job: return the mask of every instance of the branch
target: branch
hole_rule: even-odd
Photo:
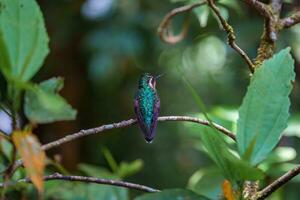
[[[99,184],[110,185],[128,188],[131,189],[139,190],[145,192],[160,192],[160,190],[149,187],[142,185],[128,182],[116,180],[107,179],[91,177],[81,176],[76,176],[72,175],[66,176],[59,173],[54,173],[54,174],[46,176],[44,176],[44,181],[59,180],[72,181],[88,183],[94,183]],[[28,178],[24,178],[26,179],[21,179],[16,182],[20,183],[32,183],[30,179]],[[5,184],[0,184],[0,187],[3,187],[4,185]],[[14,185],[14,183],[12,183],[8,185]]]
[[[80,130],[79,132],[71,134],[47,144],[42,145],[42,149],[46,151],[46,150],[59,146],[63,144],[82,137],[99,133],[108,130],[127,127],[133,125],[137,123],[137,119],[128,119],[130,120],[125,120],[120,122],[104,125],[94,128],[92,128],[84,130]],[[193,117],[185,116],[164,116],[158,118],[158,121],[183,121],[192,122],[208,126],[210,126],[209,122],[206,120],[201,119]],[[235,134],[220,125],[213,123],[216,129],[217,129],[222,133],[234,140],[236,140],[235,135]],[[20,159],[14,163],[12,170],[12,174],[21,166],[23,165],[23,161]]]
[[[281,25],[282,23],[283,28],[288,28],[297,24],[300,23],[300,11],[298,11],[296,12],[290,16],[285,18],[281,20]]]
[[[262,40],[267,40],[268,43],[274,43],[278,38],[277,33],[278,35],[278,30],[279,30],[277,26],[279,19],[282,6],[282,0],[271,0],[270,6],[257,0],[244,0],[244,2],[248,4],[252,7],[256,9],[265,19],[265,29],[264,27],[265,32],[264,32]],[[273,53],[273,49],[272,49],[271,53]],[[263,60],[266,59],[266,58],[263,58]],[[270,47],[273,48],[272,46]],[[268,58],[269,56],[266,57]]]
[[[270,16],[270,14],[268,10],[268,5],[265,4],[257,0],[242,0],[246,3],[257,10],[260,14],[266,18],[269,18]]]
[[[279,15],[281,11],[283,1],[282,3],[282,0],[271,0],[271,4],[270,4],[274,12]]]
[[[200,124],[207,126],[210,126],[210,122],[206,120],[201,119],[193,117],[185,116],[163,116],[158,118],[158,121],[181,121],[192,122]],[[236,139],[235,134],[227,129],[223,127],[222,126],[215,123],[213,123],[213,126],[219,131],[229,137],[233,140],[235,141]]]
[[[57,140],[44,145],[42,147],[43,150],[46,150],[59,146],[64,143],[69,142],[76,139],[84,136],[96,134],[104,131],[118,128],[122,128],[127,127],[133,125],[137,123],[136,119],[128,119],[130,120],[121,121],[121,122],[104,125],[103,125],[99,127],[88,129],[79,131],[79,132],[69,135]],[[193,122],[204,125],[209,126],[210,126],[208,121],[193,117],[185,116],[163,116],[165,117],[160,117],[159,116],[158,121],[186,121]],[[234,140],[235,140],[235,134],[231,132],[225,128],[217,124],[214,124],[217,129],[222,133],[228,136]]]
[[[258,193],[258,200],[264,199],[270,195],[282,186],[288,182],[296,176],[299,175],[300,171],[300,165],[298,165],[298,166],[291,170],[286,173],[274,181],[274,182],[267,186],[259,192]]]
[[[161,40],[167,43],[174,44],[180,41],[185,37],[186,33],[187,33],[188,23],[185,23],[183,28],[180,34],[176,36],[174,36],[172,30],[169,30],[168,28],[171,23],[172,18],[181,13],[188,12],[197,7],[204,5],[206,2],[204,1],[202,2],[200,2],[176,8],[169,12],[163,19],[160,24],[158,28],[158,33]]]
[[[241,56],[246,62],[248,66],[250,71],[253,73],[255,67],[251,60],[245,52],[237,45],[235,41],[236,39],[232,26],[227,23],[227,22],[222,16],[218,7],[215,5],[214,0],[207,0],[207,2],[210,7],[216,15],[219,20],[220,21],[223,28],[227,33],[228,40],[228,44],[239,54],[241,55]]]

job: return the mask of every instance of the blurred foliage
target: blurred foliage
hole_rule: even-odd
[[[62,122],[46,125],[40,125],[34,131],[42,142],[46,143],[62,136],[85,128],[92,127],[133,117],[133,98],[139,75],[146,71],[156,74],[167,73],[157,84],[161,100],[162,115],[191,115],[203,118],[189,92],[181,81],[181,76],[176,67],[181,67],[189,80],[207,107],[211,120],[220,124],[236,133],[238,110],[249,81],[249,76],[246,65],[237,54],[226,45],[226,35],[220,29],[210,10],[205,6],[193,10],[190,15],[190,28],[186,39],[173,47],[162,43],[156,34],[157,26],[165,14],[171,9],[181,5],[192,3],[192,0],[173,0],[169,1],[147,0],[37,0],[45,19],[45,26],[51,40],[49,44],[51,52],[45,61],[43,69],[27,84],[20,83],[20,80],[29,80],[37,72],[47,52],[47,46],[35,46],[28,33],[35,29],[42,35],[40,39],[47,43],[48,39],[44,34],[44,25],[40,20],[37,26],[28,26],[28,20],[41,15],[39,8],[33,13],[24,13],[21,25],[24,30],[24,44],[28,50],[35,48],[39,57],[24,77],[17,72],[1,68],[0,83],[0,100],[7,108],[7,76],[16,75],[13,82],[23,90],[27,91],[27,99],[29,103],[36,101],[41,105],[38,110],[25,108],[26,116],[33,121],[44,118],[44,122],[61,120],[56,117],[63,113],[67,115],[66,119],[71,119],[75,117],[74,111],[58,93],[62,86],[52,82],[56,86],[43,88],[41,84],[52,77],[61,76],[65,78],[65,87],[61,93],[79,113],[75,122]],[[165,191],[161,194],[173,199],[181,195],[193,196],[197,199],[203,199],[200,194],[212,199],[220,198],[224,177],[207,156],[200,137],[203,128],[191,123],[159,123],[156,140],[150,145],[146,144],[136,127],[109,131],[100,135],[91,136],[49,152],[48,157],[54,157],[54,161],[48,163],[47,174],[59,171],[104,178],[122,179],[159,188],[188,188],[195,192],[184,190],[169,192]],[[294,167],[300,160],[296,153],[300,151],[299,129],[300,125],[299,111],[300,92],[299,81],[296,77],[291,97],[291,117],[283,138],[275,151],[258,167],[264,171],[268,182]],[[253,58],[256,54],[264,21],[242,2],[235,0],[218,0],[222,15],[228,19],[235,29],[238,44]],[[45,199],[52,199],[133,199],[142,193],[121,188],[100,185],[52,181],[45,183]],[[295,73],[299,73],[300,52],[299,25],[281,33],[277,46],[278,50],[290,45],[292,55],[295,59]],[[300,178],[296,177],[293,181],[274,194],[270,199],[298,199],[298,190]],[[32,186],[20,184],[7,192],[9,199],[21,199],[21,195],[33,200],[38,195]],[[0,171],[11,159],[11,146],[1,135],[0,142]],[[3,32],[12,46],[17,41],[13,30],[8,29]],[[11,59],[12,64],[17,62],[15,49],[8,49],[10,57],[2,58],[6,54],[1,54],[1,61]],[[283,9],[283,16],[287,15],[291,7],[297,6],[298,2],[292,0],[287,2]],[[183,16],[177,16],[172,23],[176,31],[182,26]],[[0,113],[0,129],[4,128],[7,115],[2,109]],[[20,168],[14,176],[14,180],[25,176],[24,170]],[[237,150],[231,141],[225,138],[233,154],[237,155]],[[153,194],[149,194],[136,199],[153,199]],[[1,17],[1,28],[6,27],[8,22]],[[38,114],[43,107],[45,116]],[[101,151],[107,146],[111,153],[105,150]],[[18,97],[18,91],[11,98]],[[59,153],[61,160],[55,160]],[[23,67],[20,59],[19,68]],[[52,100],[59,103],[52,105]],[[53,112],[48,112],[49,106]],[[34,118],[32,114],[40,117]]]
[[[139,197],[135,198],[135,200],[154,200],[152,199],[159,200],[168,200],[181,199],[200,200],[208,200],[207,198],[196,194],[188,190],[178,189],[171,189],[169,190],[165,190],[161,192],[152,194],[146,194]]]

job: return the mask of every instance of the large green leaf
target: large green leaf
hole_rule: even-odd
[[[39,7],[35,1],[36,0],[0,0],[0,69],[7,79],[11,79],[21,81],[27,81],[39,70],[48,52],[48,37],[46,31],[42,14]]]
[[[252,167],[247,163],[235,156],[230,149],[225,141],[223,137],[214,126],[206,110],[206,108],[201,98],[186,78],[183,75],[183,79],[186,85],[190,91],[197,104],[199,108],[203,113],[204,117],[208,120],[211,127],[204,127],[204,126],[200,128],[199,134],[202,140],[203,145],[207,151],[207,153],[211,158],[217,165],[226,179],[230,180],[232,183],[236,183],[241,180],[255,180],[262,179],[263,175],[261,171],[257,169]]]
[[[289,97],[292,87],[291,82],[295,79],[294,66],[294,62],[290,54],[290,48],[286,48],[263,63],[254,73],[249,86],[247,93],[239,110],[239,117],[237,125],[237,142],[240,155],[249,160],[251,164],[255,165],[262,161],[266,157],[279,141],[282,131],[286,128],[289,115],[289,110],[290,102]]]
[[[57,79],[50,79],[41,83],[40,85],[36,85],[26,91],[25,98],[25,102],[24,111],[26,116],[30,121],[38,123],[48,123],[56,121],[67,120],[73,120],[76,116],[76,111],[66,102],[64,98],[60,96],[57,92],[61,89],[63,84],[61,79],[55,78]]]
[[[209,200],[209,199],[203,196],[201,196],[189,190],[181,189],[170,189],[166,190],[163,190],[162,192],[147,194],[135,198],[135,200]]]

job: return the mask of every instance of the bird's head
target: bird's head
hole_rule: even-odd
[[[149,73],[144,73],[140,78],[139,84],[139,88],[143,88],[147,86],[148,86],[153,89],[155,89],[156,85],[156,81],[160,76],[161,78],[162,74],[157,76],[154,76]]]

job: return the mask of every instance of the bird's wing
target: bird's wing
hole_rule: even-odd
[[[153,112],[153,116],[152,123],[150,129],[151,134],[155,134],[157,125],[157,120],[159,115],[160,109],[160,99],[157,94],[157,98],[156,101],[154,105]],[[153,136],[154,138],[154,135]]]
[[[134,108],[138,123],[138,124],[140,127],[142,131],[145,135],[148,135],[150,131],[145,124],[144,121],[140,108],[139,98],[138,94],[136,94],[134,100]]]

